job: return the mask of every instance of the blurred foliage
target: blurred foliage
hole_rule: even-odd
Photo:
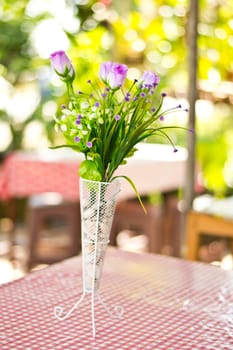
[[[48,58],[40,54],[35,42],[34,33],[42,24],[51,19],[55,20],[64,35],[61,41],[61,49],[64,49],[64,39],[68,42],[68,53],[77,69],[77,89],[84,89],[86,81],[97,74],[99,65],[102,61],[111,59],[123,62],[134,68],[130,72],[131,76],[139,74],[144,69],[154,69],[161,77],[161,86],[172,96],[181,99],[186,97],[188,77],[186,35],[186,27],[189,20],[188,0],[132,0],[128,1],[122,0],[2,0],[0,4],[0,86],[1,92],[0,105],[0,120],[10,127],[10,141],[5,145],[0,144],[0,150],[7,151],[25,147],[30,148],[30,143],[25,145],[25,137],[33,124],[42,127],[48,145],[54,142],[56,136],[53,128],[52,117],[62,103],[65,103],[64,89],[51,72]],[[199,62],[198,75],[200,99],[208,99],[212,105],[212,111],[206,117],[206,109],[198,110],[197,117],[197,158],[203,171],[205,187],[214,193],[221,194],[232,184],[231,178],[233,166],[233,147],[231,137],[233,126],[232,118],[233,112],[232,102],[233,98],[232,78],[233,74],[233,0],[199,0],[200,10],[198,32]],[[26,84],[33,87],[37,94],[36,101],[24,117],[12,112],[12,106],[15,102],[15,96],[24,90]],[[173,136],[179,145],[186,145],[185,135],[180,133]],[[220,86],[225,80],[230,82],[227,88]],[[183,117],[176,122],[185,124],[187,120]],[[64,2],[64,12],[59,14],[59,10]],[[46,34],[45,43],[49,40],[49,33]],[[28,105],[32,98],[29,94]],[[75,19],[75,26],[71,26]]]
[[[204,184],[206,188],[217,196],[222,196],[228,192],[231,193],[232,182],[233,178],[233,160],[232,153],[233,149],[232,136],[233,127],[232,118],[232,106],[225,104],[227,103],[220,102],[212,106],[208,100],[198,108],[200,115],[197,121],[196,131],[198,136],[197,143],[197,156],[199,164],[200,165],[204,175]],[[211,119],[207,116],[209,112]],[[226,164],[228,164],[228,169],[226,168]]]
[[[211,134],[204,137],[200,137],[197,146],[197,150],[201,164],[202,169],[205,176],[205,187],[209,189],[209,191],[221,196],[223,192],[225,185],[224,175],[222,171],[217,170],[216,174],[216,169],[224,169],[224,165],[227,159],[227,146],[224,134],[212,135]]]

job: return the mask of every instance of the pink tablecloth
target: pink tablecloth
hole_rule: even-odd
[[[213,266],[190,262],[178,259],[154,255],[141,255],[109,249],[106,256],[100,294],[110,308],[119,305],[124,306],[124,313],[121,319],[111,318],[100,303],[96,302],[96,338],[92,339],[91,314],[91,303],[89,294],[68,319],[60,321],[55,318],[53,312],[55,306],[62,305],[67,311],[80,296],[82,287],[81,278],[81,257],[73,258],[40,271],[32,273],[26,277],[0,287],[0,350],[7,350],[108,350],[233,350],[233,324],[232,320],[233,308],[233,272],[225,271]]]
[[[79,189],[77,172],[81,159],[79,154],[67,149],[61,149],[57,150],[49,150],[41,152],[16,152],[9,156],[3,164],[0,173],[0,198],[4,199],[8,199],[12,197],[25,197],[36,193],[47,192],[56,192],[60,193],[67,199],[75,200],[79,198]],[[167,145],[151,144],[140,144],[139,149],[133,158],[129,158],[127,165],[120,167],[116,174],[121,175],[127,175],[133,180],[141,195],[148,194],[155,191],[164,192],[177,189],[184,185],[185,177],[185,163],[187,156],[186,151],[181,148],[178,153],[173,153],[172,147]],[[130,185],[124,180],[122,180],[122,189],[119,196],[119,200],[136,196]]]
[[[26,197],[33,194],[47,192],[57,192],[61,194],[66,198],[71,200],[75,200],[79,198],[78,169],[78,161],[67,162],[63,159],[56,161],[47,160],[35,155],[28,156],[26,153],[16,152],[7,158],[2,168],[2,172],[0,174],[0,198],[4,199],[8,199],[12,197],[20,198],[21,197]]]

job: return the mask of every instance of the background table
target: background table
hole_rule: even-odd
[[[34,272],[22,279],[0,286],[0,350],[56,350],[60,349],[67,350],[168,350],[233,350],[233,324],[232,320],[233,308],[233,272],[221,270],[217,267],[163,256],[144,254],[127,253],[116,249],[108,248],[102,279],[102,283],[100,291],[101,295],[109,306],[122,305],[125,310],[122,319],[114,319],[110,317],[100,304],[96,300],[96,320],[97,338],[92,338],[90,298],[86,297],[81,305],[67,320],[59,321],[53,315],[54,306],[63,305],[67,311],[80,296],[82,287],[81,278],[81,257],[73,258],[40,271]]]
[[[8,202],[6,216],[12,219],[15,224],[20,209],[16,199],[27,197],[38,193],[49,192],[56,192],[61,194],[66,200],[79,201],[79,185],[78,168],[82,159],[82,155],[66,148],[52,150],[48,149],[36,152],[15,152],[8,156],[2,166],[0,173],[0,199],[4,200]],[[160,232],[163,238],[164,246],[171,246],[170,242],[174,241],[173,237],[177,237],[179,232],[179,228],[176,222],[177,220],[170,207],[174,207],[174,196],[170,197],[169,192],[183,187],[185,182],[185,164],[187,156],[187,151],[183,148],[178,148],[178,152],[174,153],[171,145],[141,143],[137,146],[138,150],[131,159],[129,158],[126,165],[122,166],[117,170],[116,175],[125,175],[131,178],[135,184],[141,196],[155,192],[159,192],[163,194],[163,215],[161,225],[165,228]],[[123,179],[121,181],[121,190],[117,199],[122,200],[135,197],[135,192],[127,181]],[[9,254],[11,259],[13,259],[13,248],[15,240],[15,226],[12,224],[12,229],[9,233],[10,249]],[[179,239],[172,249],[177,256],[179,249]],[[170,230],[170,225],[174,228]]]
[[[0,174],[0,198],[4,199],[26,197],[36,193],[47,192],[57,192],[62,194],[66,199],[75,200],[79,198],[78,177],[77,175],[78,167],[82,159],[81,155],[71,150],[66,149],[48,150],[38,152],[16,152],[9,156],[3,164]],[[133,157],[128,159],[127,165],[122,166],[118,169],[117,174],[123,174],[128,176],[133,180],[141,195],[145,195],[155,191],[165,192],[177,189],[184,186],[185,176],[185,163],[187,156],[186,150],[180,147],[177,153],[173,153],[173,149],[170,145],[150,144],[143,143],[138,146],[138,150]],[[134,197],[135,193],[129,184],[124,180],[122,180],[122,189],[119,196],[119,199]]]

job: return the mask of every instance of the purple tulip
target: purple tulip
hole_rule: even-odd
[[[150,71],[145,71],[142,76],[140,80],[140,81],[143,85],[143,87],[147,86],[151,87],[155,87],[157,84],[158,86],[158,84],[160,80],[159,76],[157,76],[154,72]]]
[[[114,63],[109,61],[101,64],[99,74],[101,79],[106,83],[108,79],[108,76],[112,68],[113,64]]]
[[[50,56],[51,63],[53,68],[58,75],[64,78],[68,78],[72,80],[74,79],[74,74],[75,76],[74,69],[71,62],[64,51],[57,51],[53,53]]]
[[[99,74],[101,79],[105,83],[112,89],[116,89],[123,85],[124,82],[127,74],[128,68],[126,65],[108,61],[109,62],[106,62],[101,65]]]

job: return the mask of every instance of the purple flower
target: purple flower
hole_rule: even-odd
[[[64,78],[68,78],[71,80],[73,80],[75,75],[74,69],[71,62],[64,51],[56,51],[50,55],[51,64],[56,73],[60,76]]]
[[[79,125],[81,124],[81,120],[82,116],[83,115],[79,114],[78,113],[77,118],[75,122],[78,126]]]
[[[116,114],[118,115],[115,115],[115,120],[118,120],[116,121],[120,120],[120,115]]]
[[[92,142],[90,141],[89,140],[86,144],[87,147],[90,148],[92,147]]]
[[[164,121],[164,116],[162,115],[159,117],[160,121]]]
[[[116,89],[123,85],[124,82],[127,74],[128,68],[126,65],[109,61],[102,64],[101,63],[99,75],[102,81],[106,84],[112,89]]]
[[[74,139],[75,142],[79,142],[80,140],[80,139],[77,135]]]
[[[94,103],[96,104],[93,106],[98,107],[100,106],[100,103],[98,101]]]
[[[158,84],[160,80],[159,76],[157,76],[154,72],[150,71],[145,71],[142,76],[140,80],[140,82],[144,83],[143,84],[143,87],[148,86],[146,87],[150,86],[148,87],[154,87]]]

